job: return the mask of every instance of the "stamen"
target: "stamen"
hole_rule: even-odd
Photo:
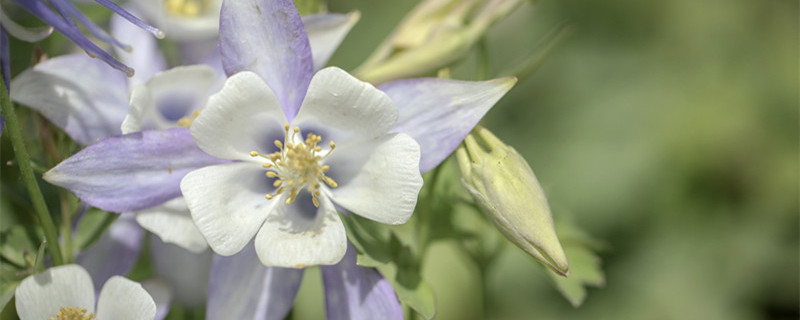
[[[208,0],[165,0],[164,5],[165,11],[172,16],[193,17],[206,13],[210,7],[210,4]]]
[[[197,110],[193,112],[191,116],[184,117],[178,120],[177,125],[184,128],[189,128],[192,122],[198,117],[201,110]]]
[[[279,150],[267,155],[262,154],[256,151],[250,151],[250,157],[260,157],[266,160],[261,166],[268,171],[264,174],[269,178],[277,178],[273,183],[274,187],[278,188],[274,193],[265,195],[265,199],[273,199],[287,190],[289,194],[284,203],[288,205],[295,201],[300,192],[305,189],[311,194],[314,205],[318,208],[320,195],[321,181],[333,189],[339,186],[336,182],[325,174],[330,170],[330,165],[321,165],[320,162],[329,156],[335,147],[335,143],[329,142],[331,148],[325,152],[318,144],[322,141],[322,137],[313,133],[309,133],[304,140],[299,140],[297,136],[300,132],[300,128],[284,124],[284,141],[275,140],[274,144]]]
[[[86,314],[88,310],[84,308],[70,307],[62,307],[56,315],[56,317],[50,317],[49,320],[97,320],[92,313]]]

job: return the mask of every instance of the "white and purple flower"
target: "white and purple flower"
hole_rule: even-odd
[[[147,131],[110,138],[92,145],[47,172],[46,180],[69,189],[90,205],[117,212],[148,209],[180,196],[179,182],[183,177],[184,193],[199,223],[208,241],[232,257],[216,257],[212,267],[207,314],[211,320],[241,313],[241,318],[283,317],[290,310],[303,270],[264,267],[259,261],[288,266],[340,262],[331,266],[322,266],[326,284],[328,313],[331,318],[403,317],[399,302],[386,281],[373,269],[356,266],[354,249],[349,249],[336,211],[346,209],[388,223],[404,221],[410,213],[410,197],[380,201],[395,190],[384,189],[399,183],[411,195],[420,172],[430,170],[446,158],[481,118],[514,84],[514,78],[475,82],[441,79],[411,79],[385,83],[377,89],[334,68],[313,73],[320,65],[315,44],[291,1],[230,1],[223,4],[220,33],[222,60],[231,79],[192,123],[191,130],[179,129]],[[300,168],[323,174],[306,175],[288,166],[276,171],[262,166],[267,163],[277,169],[279,162],[302,159]],[[409,150],[418,143],[418,164],[409,165]],[[290,187],[278,192],[276,177],[282,186],[296,180],[295,191]],[[387,152],[385,146],[406,146],[402,153]],[[214,166],[222,161],[204,153],[236,161]],[[268,250],[285,251],[298,249],[282,257]],[[237,219],[223,219],[232,212],[241,212]],[[401,175],[390,171],[401,161]],[[230,228],[238,223],[249,232]],[[208,194],[215,189],[230,196]],[[396,210],[392,202],[406,201]],[[214,207],[232,211],[209,212]],[[333,151],[330,146],[331,139],[337,143]],[[390,206],[392,215],[382,214]],[[319,188],[309,180],[321,181]],[[359,159],[358,154],[375,156]],[[363,188],[364,184],[383,188]]]
[[[106,281],[97,298],[90,274],[79,265],[65,265],[48,269],[40,273],[28,277],[22,281],[15,291],[16,310],[21,320],[62,319],[96,319],[109,319],[132,320],[155,319],[157,315],[157,306],[150,294],[139,284],[123,277],[117,276],[112,277]]]

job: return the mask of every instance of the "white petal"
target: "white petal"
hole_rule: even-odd
[[[199,307],[205,303],[208,290],[208,284],[213,254],[210,249],[200,253],[193,253],[174,245],[164,243],[154,237],[150,243],[151,260],[156,274],[167,281],[173,290],[173,296],[175,301],[187,307]]]
[[[149,279],[142,282],[142,286],[153,299],[156,306],[156,311],[155,320],[160,320],[165,318],[169,311],[172,300],[172,293],[169,286],[165,281],[158,279]]]
[[[306,30],[311,48],[314,66],[314,70],[318,70],[324,66],[343,40],[350,30],[360,18],[360,14],[357,10],[348,14],[315,14],[302,17],[303,24]]]
[[[129,133],[144,130],[158,130],[176,127],[177,121],[184,117],[190,117],[194,111],[203,107],[215,87],[216,77],[214,69],[204,65],[192,65],[173,68],[155,75],[143,85],[135,86],[131,94],[130,109],[122,125],[122,133]]]
[[[183,197],[178,197],[160,206],[145,210],[136,212],[136,221],[145,229],[155,234],[163,241],[167,243],[173,243],[185,249],[195,253],[200,253],[208,248],[206,241],[202,234],[193,221],[188,207]]]
[[[121,133],[119,127],[128,110],[128,81],[124,74],[112,69],[100,59],[92,59],[83,54],[75,54],[56,57],[40,63],[18,75],[11,83],[11,99],[36,110],[66,132],[75,140],[84,145]]]
[[[36,275],[30,276],[23,280],[16,290],[15,296],[17,312],[21,320],[32,320],[51,319],[63,307],[72,307],[85,308],[89,312],[93,312],[95,304],[94,290],[91,279],[86,270],[77,265],[65,265],[48,269]]]
[[[154,118],[155,109],[153,100],[144,84],[140,84],[138,85],[134,85],[130,96],[130,104],[128,112],[121,125],[121,131],[123,134],[127,134],[140,131],[142,130],[142,124],[145,118]]]
[[[213,250],[220,255],[232,255],[239,251],[254,237],[277,201],[265,200],[265,195],[272,192],[271,181],[265,175],[265,170],[258,165],[250,162],[237,162],[228,164],[210,166],[193,171],[186,175],[181,182],[181,189],[195,223]]]
[[[338,263],[344,255],[347,247],[344,227],[332,203],[324,196],[320,198],[320,208],[315,208],[308,193],[304,192],[306,196],[300,197],[291,205],[279,204],[267,219],[258,233],[255,240],[255,247],[259,258],[264,265],[281,267],[300,268],[313,265],[324,264],[328,265]]]
[[[150,320],[154,319],[156,312],[156,305],[153,299],[143,287],[138,283],[120,276],[114,276],[108,280],[99,294],[96,318],[101,319],[130,320]]]
[[[419,169],[420,147],[410,136],[401,133],[387,136],[372,143],[333,152],[329,163],[332,172],[339,169],[360,168],[350,180],[339,179],[342,184],[338,188],[330,189],[332,200],[346,209],[362,216],[379,222],[391,224],[400,224],[406,222],[413,212],[423,182]],[[364,163],[360,166],[353,166],[354,163]]]
[[[398,112],[390,98],[384,93],[368,83],[360,81],[341,69],[330,67],[321,70],[315,74],[311,81],[307,94],[298,114],[293,123],[305,131],[317,132],[325,139],[333,140],[339,145],[369,140],[383,135],[394,126],[398,118]]]
[[[228,159],[251,160],[249,153],[254,150],[265,154],[272,150],[272,144],[275,139],[283,140],[283,126],[287,122],[275,95],[259,76],[251,72],[240,72],[230,77],[219,92],[210,97],[207,105],[192,124],[190,130],[198,145],[204,151],[219,158]]]

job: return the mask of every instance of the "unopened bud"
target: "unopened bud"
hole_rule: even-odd
[[[566,277],[569,273],[569,266],[566,256],[557,236],[548,203],[544,193],[534,174],[522,156],[513,148],[506,145],[485,128],[479,128],[465,138],[464,144],[457,149],[457,159],[462,172],[463,182],[472,195],[479,207],[504,235],[516,245],[556,272]],[[475,136],[488,148],[488,152],[480,145]]]
[[[363,80],[374,83],[380,83],[397,79],[422,75],[446,66],[465,55],[468,51],[483,35],[493,23],[506,16],[524,0],[425,0],[415,7],[404,19],[394,32],[354,73]]]

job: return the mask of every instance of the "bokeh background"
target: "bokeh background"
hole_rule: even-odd
[[[486,38],[492,76],[502,76],[530,55],[551,31],[566,22],[570,31],[535,73],[523,79],[488,114],[483,124],[526,157],[544,187],[556,217],[568,216],[583,229],[605,243],[600,253],[607,282],[602,288],[590,288],[584,304],[576,309],[555,290],[550,279],[534,260],[512,246],[506,246],[488,275],[489,313],[494,319],[797,319],[800,315],[798,189],[798,1],[717,0],[603,1],[543,0],[530,2],[490,30]],[[429,253],[422,270],[438,296],[438,319],[475,319],[483,316],[478,268],[452,243],[440,242]],[[329,0],[329,9],[334,12],[361,11],[361,19],[330,62],[349,70],[358,66],[418,1]],[[306,274],[293,319],[317,319],[325,314],[319,272],[313,268]],[[30,64],[32,46],[12,39],[14,74]],[[454,78],[474,79],[476,55],[474,51],[453,67]],[[49,52],[65,51],[68,43],[56,35],[40,44]]]
[[[605,1],[544,0],[525,5],[489,31],[487,40],[493,76],[499,76],[529,55],[546,35],[565,21],[572,30],[535,73],[521,81],[488,115],[483,124],[526,157],[546,191],[555,215],[570,215],[579,226],[608,245],[601,254],[607,281],[603,288],[590,288],[585,304],[576,309],[561,297],[535,262],[510,245],[490,273],[491,314],[498,319],[798,319],[799,240],[798,235],[798,2],[733,0]],[[451,244],[439,243],[430,253],[423,270],[438,294],[438,319],[473,319],[482,316],[477,268]],[[329,0],[331,11],[361,10],[362,17],[331,62],[349,68],[357,66],[415,3],[415,1]],[[474,53],[454,68],[454,78],[473,79]]]

